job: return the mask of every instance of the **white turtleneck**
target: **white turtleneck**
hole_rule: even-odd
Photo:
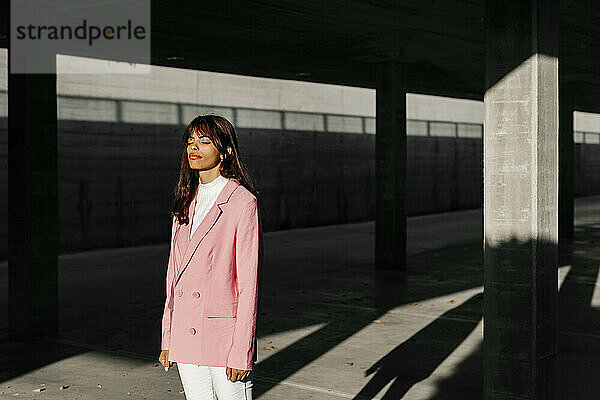
[[[194,215],[190,232],[190,238],[198,227],[208,212],[214,204],[218,196],[229,180],[221,175],[220,174],[217,178],[210,182],[203,184],[198,177],[198,193],[196,201]]]

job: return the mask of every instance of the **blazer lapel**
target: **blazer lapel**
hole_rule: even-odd
[[[177,284],[179,279],[187,267],[203,238],[208,234],[223,212],[221,205],[227,203],[231,195],[240,183],[234,178],[230,178],[218,196],[215,202],[190,238],[189,235],[194,215],[196,202],[198,191],[196,191],[193,201],[190,205],[189,216],[189,223],[183,227],[184,229],[181,233],[180,239],[184,239],[188,242],[184,254],[182,261],[176,275],[173,285]]]

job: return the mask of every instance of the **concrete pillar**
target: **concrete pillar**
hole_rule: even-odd
[[[486,0],[484,4],[486,40],[484,147],[484,339],[483,347],[484,371],[484,399],[553,399],[556,379],[555,369],[557,342],[558,190],[558,31],[559,23],[558,0]]]
[[[9,305],[9,335],[14,341],[56,335],[58,323],[57,300],[58,249],[57,159],[57,127],[56,74],[17,74],[12,71],[10,65],[11,52],[9,47],[8,107],[9,233]]]
[[[376,77],[376,217],[375,242],[375,268],[380,269],[388,269],[397,270],[406,268],[406,166],[407,162],[406,147],[406,104],[405,69],[403,65],[395,61],[385,61],[377,64]]]
[[[564,81],[562,72],[563,68],[559,68],[559,79],[559,194],[558,198],[559,204],[559,240],[565,240],[570,241],[574,235],[574,136],[573,123],[574,101],[574,91],[572,87]]]

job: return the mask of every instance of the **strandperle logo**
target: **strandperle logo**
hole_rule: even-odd
[[[27,26],[21,25],[16,27],[16,39],[21,40],[38,40],[42,39],[57,40],[87,40],[90,47],[95,40],[141,40],[146,38],[146,31],[144,26],[138,25],[134,26],[130,18],[125,25],[119,25],[115,26],[107,25],[101,27],[94,25],[88,25],[87,20],[84,18],[82,24],[75,27],[67,25],[55,26],[35,25],[31,24]]]
[[[10,19],[10,67],[12,73],[57,73],[57,68],[65,68],[65,57],[81,57],[100,60],[108,60],[112,62],[110,68],[102,67],[103,63],[88,60],[85,67],[75,70],[69,69],[69,73],[147,73],[151,70],[145,67],[151,64],[151,0],[11,0]]]

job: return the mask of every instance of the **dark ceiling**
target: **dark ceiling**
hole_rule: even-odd
[[[152,64],[176,66],[257,76],[312,81],[375,88],[374,62],[393,58],[408,64],[408,90],[414,92],[449,95],[482,100],[483,70],[483,26],[481,1],[473,1],[250,1],[228,1],[174,2],[152,1]],[[183,60],[169,60],[169,57],[183,57]]]
[[[152,0],[151,64],[266,77],[309,81],[375,88],[375,63],[382,60],[394,59],[407,64],[407,91],[482,100],[484,92],[484,45],[483,0],[338,0],[318,1],[262,0],[254,1],[232,0],[210,1]],[[565,72],[565,80],[576,87],[576,107],[577,111],[600,112],[600,22],[600,0],[562,0],[560,15],[560,69]]]

